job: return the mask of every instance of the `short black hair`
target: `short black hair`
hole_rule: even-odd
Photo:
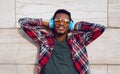
[[[68,11],[64,9],[58,9],[54,14],[53,19],[55,19],[56,15],[60,13],[64,13],[68,15],[71,22],[72,18],[71,20],[71,13]]]

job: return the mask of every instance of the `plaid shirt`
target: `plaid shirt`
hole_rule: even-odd
[[[73,60],[75,68],[79,71],[79,74],[90,74],[89,69],[90,71],[89,66],[89,64],[87,52],[85,47],[89,44],[94,40],[97,38],[104,32],[105,28],[103,25],[81,21],[82,22],[77,22],[75,25],[75,27],[73,33],[69,34],[68,33],[67,40],[67,41],[71,49],[72,60]],[[38,74],[41,74],[41,70],[45,65],[48,61],[51,55],[54,48],[54,34],[52,32],[42,31],[41,21],[42,21],[41,19],[33,18],[20,18],[19,21],[18,21],[21,26],[22,29],[26,32],[28,36],[32,38],[40,47],[39,59],[38,68]]]

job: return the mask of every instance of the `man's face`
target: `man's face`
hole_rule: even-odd
[[[58,13],[60,14],[57,14],[54,20],[55,27],[54,28],[55,33],[61,35],[67,34],[68,30],[69,22],[70,24],[69,16],[67,14],[63,13]]]

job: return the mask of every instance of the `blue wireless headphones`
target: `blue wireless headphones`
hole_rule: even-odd
[[[54,27],[54,19],[52,17],[49,22],[49,26],[52,30]],[[72,30],[74,29],[74,21],[72,19],[69,24],[69,28],[67,29]]]

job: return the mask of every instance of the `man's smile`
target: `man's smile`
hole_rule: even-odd
[[[65,29],[65,27],[63,26],[58,26],[57,29],[60,30],[60,31]]]

